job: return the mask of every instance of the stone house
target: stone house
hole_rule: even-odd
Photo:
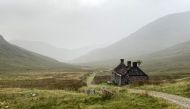
[[[141,82],[146,81],[149,79],[148,75],[143,72],[138,66],[138,63],[137,62],[133,62],[133,65],[131,61],[129,61],[127,62],[127,66],[125,65],[124,60],[125,59],[121,59],[121,63],[113,70],[112,75],[112,82],[115,84],[119,85],[119,86],[133,83],[137,82]]]

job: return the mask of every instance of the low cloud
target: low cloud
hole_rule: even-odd
[[[2,34],[9,40],[21,40],[40,41],[50,43],[59,47],[66,48],[76,48],[89,45],[100,44],[107,45],[112,43],[126,36],[135,31],[144,25],[160,17],[164,16],[168,14],[186,11],[190,11],[190,1],[188,0],[148,0],[0,0],[0,34]]]

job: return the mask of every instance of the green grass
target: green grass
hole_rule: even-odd
[[[0,73],[0,109],[58,109],[162,109],[181,109],[175,105],[169,103],[164,100],[152,97],[142,94],[131,94],[127,92],[127,87],[119,87],[105,84],[97,85],[93,85],[90,87],[86,87],[86,84],[82,84],[86,81],[86,77],[90,74],[87,72],[27,72],[21,73]],[[94,95],[87,95],[82,92],[85,90],[92,89],[96,89],[97,92],[101,91],[102,86],[114,93],[114,96],[110,98],[105,98],[98,94]],[[35,96],[32,95],[35,94]]]
[[[133,88],[149,90],[163,92],[167,93],[181,96],[190,98],[190,70],[180,69],[174,69],[170,70],[157,70],[151,71],[148,73],[150,77],[150,81],[145,83],[138,83],[130,85],[127,87]],[[95,83],[99,84],[104,83],[109,80],[111,75],[107,75],[110,73],[99,72],[99,74],[95,77],[94,82]]]
[[[131,87],[139,89],[142,89],[156,91],[163,92],[167,93],[181,96],[190,98],[190,82],[189,80],[185,81],[184,80],[182,81],[178,81],[170,83],[171,82],[167,82],[155,85],[156,84],[146,84],[138,86],[138,85],[134,87],[133,84]]]
[[[151,73],[150,76],[150,82],[141,84],[136,84],[130,85],[130,87],[135,88],[149,90],[157,91],[181,96],[190,98],[190,75],[189,70],[184,70],[176,69],[176,71],[175,72],[173,68],[172,72],[171,70],[159,72]]]
[[[2,88],[4,89],[0,89],[0,107],[5,109],[5,107],[7,107],[11,109],[162,109],[181,109],[174,105],[170,104],[163,100],[159,100],[159,99],[147,96],[141,95],[130,94],[125,91],[119,93],[115,95],[110,99],[103,99],[101,96],[97,95],[88,95],[80,93],[74,92],[69,91],[69,92],[61,90],[40,90],[34,89],[28,90],[30,89],[9,88]],[[32,96],[33,92],[37,96]]]

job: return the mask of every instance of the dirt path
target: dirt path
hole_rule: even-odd
[[[175,95],[165,93],[161,92],[151,91],[144,90],[132,89],[128,89],[129,93],[144,94],[148,94],[149,96],[158,97],[156,98],[161,98],[168,101],[168,102],[173,103],[182,107],[186,109],[190,109],[190,99],[183,97],[182,97]],[[96,75],[96,72],[94,72],[88,77],[87,81],[87,85],[88,87],[95,86],[97,86],[92,84],[93,80]]]
[[[175,81],[180,81],[189,80],[190,78],[190,77],[186,77],[184,78],[178,79]]]
[[[87,79],[87,85],[88,87],[92,86],[92,82],[93,82],[95,75],[96,77],[96,72],[93,72]]]
[[[190,99],[182,97],[175,95],[168,94],[160,92],[151,91],[143,90],[129,89],[127,90],[131,93],[135,93],[139,94],[146,93],[151,96],[164,99],[170,102],[178,105],[185,108],[186,109],[190,109]]]

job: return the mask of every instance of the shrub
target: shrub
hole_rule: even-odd
[[[101,95],[103,100],[110,99],[111,99],[114,94],[110,91],[103,89],[101,91]]]

